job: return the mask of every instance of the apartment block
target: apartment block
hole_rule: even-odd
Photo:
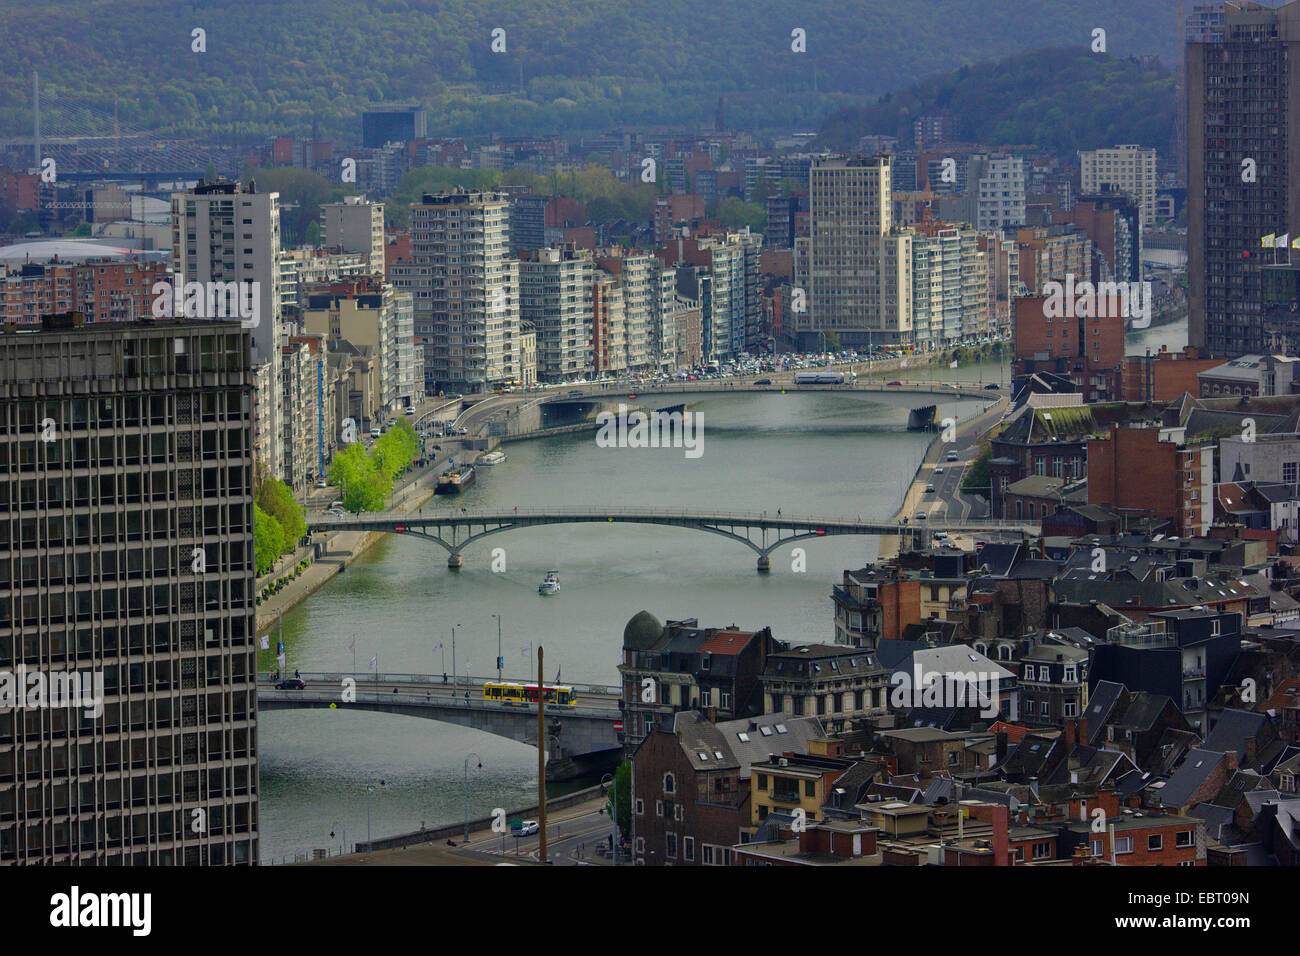
[[[172,250],[177,283],[257,283],[257,318],[251,329],[254,368],[270,367],[270,371],[260,373],[268,389],[266,400],[256,403],[254,433],[255,453],[274,476],[283,476],[283,459],[279,362],[279,349],[284,340],[281,307],[281,242],[279,193],[258,192],[254,182],[246,186],[220,180],[210,183],[202,181],[188,192],[174,193],[171,198]]]
[[[1157,185],[1156,150],[1133,144],[1126,144],[1107,149],[1080,151],[1081,185],[1083,194],[1098,193],[1109,187],[1128,195],[1139,207],[1142,226],[1148,228],[1154,226],[1156,218],[1155,194]]]
[[[423,397],[424,391],[414,340],[414,309],[412,296],[373,276],[305,287],[301,309],[302,327],[307,333],[325,336],[327,340],[345,339],[353,344],[370,347],[378,361],[378,408],[391,414],[417,402]]]
[[[449,194],[425,194],[420,202],[412,206],[412,244],[415,267],[411,279],[415,302],[415,336],[424,349],[425,391],[432,394],[440,390],[480,394],[518,376],[519,309],[518,296],[518,262],[509,251],[509,203],[504,193],[470,192],[459,188]]]
[[[521,320],[532,323],[536,336],[536,376],[541,382],[561,382],[586,375],[592,368],[593,290],[594,263],[590,254],[569,244],[561,247],[527,250],[521,256],[519,264]]]
[[[321,204],[321,212],[325,246],[336,248],[345,253],[357,253],[365,255],[369,273],[383,275],[385,268],[384,204],[370,201],[362,196],[348,196],[342,202]]]
[[[0,265],[0,320],[10,323],[39,325],[43,316],[79,310],[87,323],[131,321],[152,315],[156,297],[153,290],[155,283],[164,282],[170,286],[172,275],[166,263],[104,258],[93,258],[80,263],[49,262]]]
[[[190,320],[83,325],[65,316],[47,318],[39,331],[0,333],[0,412],[7,424],[0,442],[0,668],[102,680],[100,707],[22,707],[0,711],[0,863],[15,865],[250,865],[258,860],[258,779],[256,727],[251,334],[236,322]],[[50,440],[38,440],[45,419],[56,422]]]

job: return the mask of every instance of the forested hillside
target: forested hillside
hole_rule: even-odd
[[[1172,64],[1175,54],[1175,5],[1167,0],[858,0],[810,3],[805,0],[661,0],[657,3],[577,0],[97,0],[21,3],[6,0],[0,9],[0,135],[25,135],[31,128],[31,70],[37,69],[50,104],[76,98],[111,116],[115,98],[122,127],[254,139],[281,132],[357,135],[360,110],[377,100],[418,100],[428,106],[433,133],[499,132],[509,134],[602,129],[617,125],[712,127],[721,95],[727,126],[813,129],[831,113],[940,73],[1049,45],[1086,50],[1094,27],[1106,29],[1108,53],[1120,57],[1155,52]],[[807,53],[792,53],[791,32],[805,30]],[[192,32],[204,29],[206,52],[192,52]],[[492,52],[492,32],[504,29],[505,52]]]

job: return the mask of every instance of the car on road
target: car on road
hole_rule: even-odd
[[[539,833],[540,827],[538,822],[534,820],[523,820],[518,828],[512,829],[512,834],[516,836],[529,836]]]
[[[758,379],[753,382],[753,385],[758,386],[768,386],[772,384],[771,379],[767,378],[761,378],[763,379]]]
[[[279,682],[274,685],[276,690],[301,690],[305,689],[305,685],[304,681],[298,678],[289,678]]]
[[[902,386],[903,383],[900,381],[891,381],[885,384],[891,388],[892,387]]]
[[[984,386],[984,390],[997,390],[1001,387],[996,383],[989,383]]]
[[[943,475],[945,470],[943,466],[939,466],[935,468],[934,473],[936,475]]]
[[[935,490],[935,486],[931,483],[927,483],[925,487],[925,492],[928,494],[932,494]]]
[[[327,479],[321,478],[316,481],[315,487],[318,489],[324,489],[328,487]]]
[[[914,516],[914,520],[918,521],[922,521],[927,520],[927,515],[925,512],[921,512],[917,511]]]
[[[956,462],[958,459],[958,453],[954,450],[949,450],[946,455],[946,460],[949,462]]]

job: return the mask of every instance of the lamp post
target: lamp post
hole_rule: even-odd
[[[470,757],[474,757],[477,762],[477,768],[482,770],[481,758],[476,752],[472,752],[464,758],[464,804],[465,814],[464,837],[466,844],[469,840],[469,803],[468,780],[468,768]]]
[[[499,683],[502,679],[503,658],[502,653],[502,621],[500,613],[495,613],[490,616],[496,618],[498,625],[498,652],[497,659],[498,681]]]
[[[457,624],[452,627],[453,659],[453,670],[452,674],[453,678],[453,692],[458,686],[458,674],[456,668],[456,661],[455,644],[456,628],[463,625]]]
[[[611,834],[612,865],[617,866],[618,860],[618,824],[617,801],[617,785],[615,776],[607,773],[601,778],[600,785],[604,787],[606,780],[610,780],[610,785],[612,805],[611,821],[612,825]]]
[[[370,794],[377,789],[385,786],[385,781],[380,779],[377,786],[372,782],[367,784],[366,788],[367,804],[367,841],[368,847],[371,842],[371,803]]]
[[[335,836],[335,828],[341,829],[342,835],[341,853],[346,854],[347,850],[347,838],[346,827],[342,827],[337,820],[331,826],[330,836],[332,840]]]

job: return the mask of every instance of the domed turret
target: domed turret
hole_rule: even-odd
[[[646,650],[653,646],[663,634],[663,626],[657,618],[646,610],[642,610],[630,619],[624,630],[624,647],[637,650]]]

